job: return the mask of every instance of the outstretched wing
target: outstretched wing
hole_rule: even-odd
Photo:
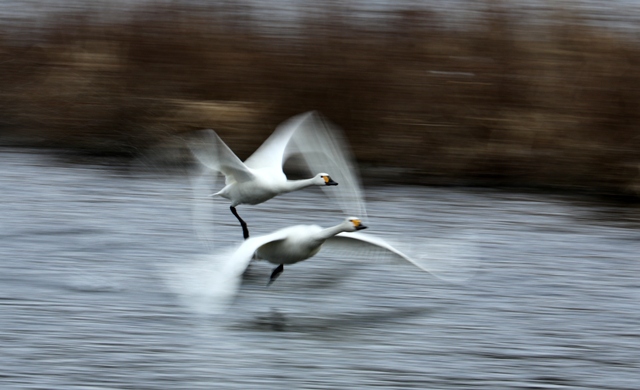
[[[240,276],[244,271],[253,257],[254,254],[261,246],[274,241],[284,240],[287,236],[287,228],[266,235],[249,238],[242,243],[234,253],[230,261],[228,272],[236,274]]]
[[[312,111],[295,116],[282,123],[254,154],[245,161],[245,165],[252,169],[265,168],[280,169],[289,157],[300,156],[307,167],[310,174],[326,173],[330,175],[333,180],[338,182],[339,186],[322,187],[329,197],[336,201],[345,214],[356,216],[366,221],[366,209],[359,174],[346,138],[340,128],[332,124],[318,112]]]
[[[231,302],[230,298],[236,294],[241,283],[242,276],[258,248],[267,243],[280,240],[286,238],[286,232],[278,231],[267,235],[250,238],[244,241],[230,256],[228,251],[224,257],[216,257],[217,264],[216,267],[216,285],[211,287],[216,291],[224,292],[226,302]]]
[[[245,165],[252,169],[268,168],[273,169],[281,169],[286,159],[286,151],[292,137],[300,127],[304,125],[313,114],[312,112],[307,112],[293,117],[280,124],[272,134],[250,157],[245,160]]]
[[[366,222],[367,216],[362,187],[358,170],[347,140],[341,129],[316,112],[312,112],[305,115],[297,130],[292,134],[291,139],[285,151],[285,158],[296,156],[302,157],[312,175],[323,173],[329,174],[334,181],[339,182],[338,186],[322,186],[326,194],[335,201],[346,215],[359,217]]]
[[[280,231],[268,235],[248,239],[238,246],[230,246],[219,248],[206,255],[201,255],[166,268],[166,283],[181,299],[185,305],[200,314],[213,315],[218,315],[224,312],[234,301],[242,281],[242,276],[252,258],[254,253],[261,245],[284,237]]]
[[[212,241],[215,236],[215,221],[211,219],[214,212],[214,202],[211,195],[221,189],[217,186],[219,174],[224,174],[227,184],[235,181],[240,182],[250,180],[254,177],[240,160],[219,137],[213,130],[204,130],[195,133],[187,143],[195,158],[202,164],[191,169],[190,174],[192,193],[192,218],[194,230],[199,238],[211,249],[213,245]]]
[[[327,240],[323,246],[323,250],[347,255],[352,258],[361,258],[374,261],[379,260],[402,261],[412,264],[420,269],[429,273],[439,279],[451,282],[464,282],[470,279],[477,270],[475,266],[477,251],[473,248],[474,242],[468,239],[461,241],[452,242],[437,240],[430,242],[423,242],[418,246],[410,247],[406,245],[402,246],[403,251],[399,250],[397,243],[395,246],[376,236],[357,232],[355,233],[341,233]],[[410,250],[410,254],[406,253]]]
[[[235,154],[220,138],[214,131],[209,129],[196,132],[188,144],[190,149],[199,162],[211,170],[222,172],[227,177],[227,184],[229,181],[244,182],[254,179],[253,175]]]

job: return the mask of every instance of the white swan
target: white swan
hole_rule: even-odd
[[[477,238],[475,232],[454,235],[445,239],[420,240],[416,243],[416,237],[411,238],[411,243],[401,243],[402,251],[376,236],[357,231],[365,228],[359,219],[352,217],[335,226],[324,229],[315,225],[302,225],[288,227],[266,235],[252,237],[237,245],[218,248],[205,256],[198,257],[193,263],[181,262],[175,265],[167,275],[167,283],[183,300],[185,304],[199,312],[212,314],[224,312],[234,300],[240,287],[246,269],[257,253],[260,259],[277,265],[267,282],[268,286],[280,275],[285,265],[294,264],[316,256],[321,252],[336,259],[363,260],[370,262],[398,262],[414,266],[441,280],[458,284],[468,281],[477,271],[476,264],[479,254],[476,248]]]
[[[241,264],[247,264],[247,254],[249,259],[253,258],[253,252],[260,258],[278,265],[271,274],[268,284],[269,286],[283,272],[285,264],[290,265],[307,259],[316,255],[326,241],[340,233],[367,229],[358,218],[350,217],[340,224],[324,229],[317,225],[301,225],[285,228],[270,234],[256,238],[242,245],[235,254],[234,259]]]
[[[346,214],[366,215],[359,178],[345,139],[338,128],[329,124],[322,116],[315,112],[309,112],[294,117],[280,125],[270,137],[243,163],[219,137],[213,130],[199,131],[199,137],[190,142],[189,146],[195,157],[208,169],[222,173],[225,177],[226,186],[211,196],[221,196],[231,201],[230,210],[242,226],[244,239],[248,239],[249,233],[247,225],[237,212],[236,207],[241,204],[260,204],[278,195],[315,185],[325,188],[340,184],[339,188],[326,192],[335,199]],[[302,156],[307,166],[316,176],[303,180],[288,180],[283,171],[283,166],[287,159],[298,154]],[[331,178],[336,178],[338,183]]]
[[[346,252],[367,252],[370,256],[375,252],[382,252],[375,255],[380,256],[394,257],[408,262],[427,272],[432,273],[426,266],[411,258],[378,237],[355,232],[366,228],[358,217],[350,217],[338,225],[324,229],[316,225],[300,225],[288,227],[269,234],[248,239],[242,243],[229,259],[229,266],[224,273],[232,277],[239,277],[244,271],[256,253],[259,259],[278,265],[272,273],[267,285],[271,284],[284,271],[284,265],[290,265],[313,257],[325,246],[334,250],[341,249]]]

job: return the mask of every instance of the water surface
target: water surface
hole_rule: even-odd
[[[467,283],[448,283],[409,266],[346,255],[322,255],[291,267],[268,289],[264,287],[273,266],[259,262],[250,267],[235,304],[221,316],[209,312],[206,291],[207,253],[239,242],[242,232],[223,201],[216,205],[216,235],[210,250],[193,234],[190,183],[185,176],[104,164],[76,164],[34,152],[0,149],[0,388],[4,389],[269,389],[292,388],[319,389],[351,388],[424,389],[636,389],[640,380],[640,312],[639,215],[638,208],[592,202],[588,199],[554,195],[510,193],[489,190],[415,187],[367,187],[370,232],[405,244],[444,243],[454,256],[474,254],[459,264],[476,271]],[[327,227],[343,218],[316,188],[280,197],[260,206],[238,207],[255,235],[293,224],[315,222]]]

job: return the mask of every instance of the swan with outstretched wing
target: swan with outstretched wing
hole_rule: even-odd
[[[437,263],[433,257],[429,258],[411,256],[398,249],[379,237],[358,232],[368,227],[363,225],[360,219],[355,217],[348,217],[340,224],[327,228],[322,228],[317,225],[297,225],[278,230],[272,233],[247,239],[229,256],[225,266],[221,269],[221,273],[226,275],[223,279],[239,285],[240,278],[251,261],[256,258],[267,261],[277,266],[271,274],[267,286],[272,284],[282,273],[285,265],[291,265],[308,259],[325,250],[333,254],[341,253],[341,257],[354,258],[366,258],[370,260],[381,260],[398,261],[410,264],[442,280],[455,281],[440,273],[445,271]],[[451,260],[457,260],[460,256],[450,252]]]
[[[200,131],[189,143],[190,149],[199,162],[210,171],[223,173],[226,186],[210,196],[220,196],[231,201],[230,210],[241,224],[244,238],[249,238],[249,231],[246,223],[239,215],[235,207],[241,204],[260,204],[278,195],[312,186],[321,186],[339,205],[346,215],[359,215],[366,218],[366,211],[358,172],[345,137],[339,128],[331,124],[317,112],[308,112],[294,117],[281,124],[274,132],[249,158],[242,162],[213,130]],[[289,180],[283,172],[283,166],[287,160],[294,156],[300,156],[307,167],[315,176],[307,179]],[[196,195],[197,210],[202,209],[202,195]],[[194,180],[198,188],[202,188],[202,181],[199,177]]]

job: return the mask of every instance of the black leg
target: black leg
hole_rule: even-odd
[[[281,264],[276,268],[275,268],[270,277],[270,279],[268,283],[267,282],[267,287],[271,285],[282,273],[284,269],[283,264]]]
[[[230,206],[230,209],[234,216],[237,218],[241,225],[243,232],[243,236],[245,240],[249,237],[249,233],[247,225],[244,220],[240,217],[236,210],[235,206]]]

